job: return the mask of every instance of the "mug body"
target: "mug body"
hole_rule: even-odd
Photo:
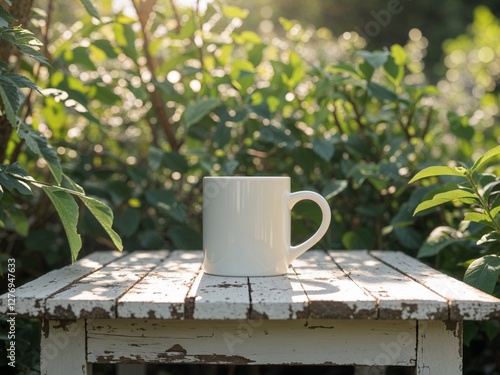
[[[205,177],[203,183],[203,244],[204,258],[203,265],[205,273],[224,276],[269,276],[286,274],[289,263],[288,258],[290,243],[290,211],[288,207],[288,200],[290,193],[290,177],[260,177]]]

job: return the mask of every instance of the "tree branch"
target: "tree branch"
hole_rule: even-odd
[[[137,13],[142,32],[144,53],[146,60],[146,68],[150,74],[152,82],[157,82],[156,72],[157,60],[151,54],[149,48],[150,43],[147,25],[148,21],[156,0],[144,0],[140,1],[134,0],[132,2]],[[158,119],[158,123],[161,125],[167,140],[170,146],[173,151],[178,151],[180,145],[175,135],[174,129],[169,117],[166,106],[159,90],[153,85],[152,90],[149,94],[153,107]]]

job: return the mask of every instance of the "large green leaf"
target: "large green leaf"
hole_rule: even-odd
[[[47,139],[34,129],[22,122],[21,121],[18,133],[19,137],[25,140],[27,146],[36,154],[45,160],[51,172],[58,184],[60,184],[62,179],[62,169],[56,152],[48,142]]]
[[[185,222],[186,218],[185,206],[176,198],[172,191],[156,189],[146,191],[146,198],[147,202],[157,209],[161,213],[166,215],[177,221],[181,222]]]
[[[67,236],[70,248],[72,261],[76,260],[82,245],[81,237],[77,232],[77,227],[79,215],[79,209],[77,204],[71,194],[57,187],[48,187],[46,186],[42,188],[53,204],[60,218]]]
[[[496,255],[487,255],[472,262],[467,269],[463,281],[487,293],[492,293],[500,275],[500,256]]]
[[[4,109],[7,119],[13,127],[17,127],[17,118],[16,114],[19,108],[21,102],[19,93],[18,88],[10,79],[4,77],[4,75],[0,75],[0,98],[2,101]]]
[[[485,153],[484,155],[477,159],[471,168],[471,171],[474,171],[478,169],[482,166],[484,165],[493,158],[499,155],[500,155],[500,145],[499,145]]]
[[[79,194],[75,195],[81,200],[94,216],[102,226],[119,251],[123,249],[123,247],[121,239],[118,235],[112,228],[113,219],[114,215],[110,207],[99,201],[93,198]]]
[[[464,220],[469,221],[475,222],[487,225],[493,227],[491,228],[495,228],[494,224],[486,213],[476,212],[466,212],[464,216]]]
[[[0,7],[0,18],[5,21],[6,24],[11,24],[17,21],[1,4]],[[0,25],[2,25],[1,23]]]
[[[348,181],[346,180],[333,180],[326,184],[322,191],[322,195],[328,200],[336,196],[346,189],[348,186]]]
[[[89,14],[93,17],[97,19],[100,19],[100,17],[99,13],[94,4],[92,0],[80,0],[83,5]]]
[[[465,177],[465,169],[462,167],[437,166],[432,166],[424,169],[418,172],[408,183],[412,183],[418,180],[429,177],[434,177],[447,175],[452,176],[456,176]]]
[[[455,200],[472,199],[477,200],[477,196],[474,194],[464,190],[456,189],[436,194],[432,199],[424,201],[417,206],[414,212],[416,214],[421,211],[438,206],[439,205],[450,202]]]
[[[0,28],[0,38],[2,38],[17,48],[22,52],[38,61],[44,65],[49,66],[50,65],[44,56],[40,52],[40,47],[43,45],[30,31],[18,26],[13,28]]]
[[[216,98],[206,98],[201,100],[187,107],[184,113],[184,119],[186,126],[190,126],[198,122],[206,115],[216,107],[220,104],[220,100]]]
[[[4,164],[0,165],[0,185],[11,191],[15,189],[20,193],[24,195],[32,195],[31,187],[27,183],[27,181],[34,181],[34,180],[17,162],[10,165]]]
[[[383,51],[377,51],[373,52],[367,51],[361,50],[363,51],[358,51],[356,54],[362,58],[368,63],[375,69],[385,64],[388,58],[389,54],[389,52]]]
[[[169,228],[167,232],[167,236],[171,239],[176,249],[197,250],[202,248],[202,238],[201,234],[190,227],[186,225],[176,225]]]
[[[328,162],[332,157],[334,153],[334,146],[332,142],[322,138],[317,138],[319,139],[313,139],[312,143],[313,147],[313,151],[324,160]]]

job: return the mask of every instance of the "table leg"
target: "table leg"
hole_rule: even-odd
[[[417,352],[416,375],[458,375],[463,373],[462,352],[462,322],[446,321],[419,321],[417,335]]]
[[[80,320],[72,321],[42,320],[40,368],[42,375],[92,375],[92,365],[86,361],[86,345],[85,320]]]

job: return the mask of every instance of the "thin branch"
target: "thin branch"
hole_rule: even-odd
[[[433,106],[429,107],[429,111],[426,117],[425,123],[421,137],[423,140],[429,131],[432,117],[434,111],[433,110]]]
[[[334,101],[333,105],[334,107],[334,108],[332,112],[334,119],[334,121],[341,135],[342,133],[343,135],[343,130],[340,122],[337,115],[337,108]]]
[[[181,26],[180,17],[175,4],[174,0],[170,0],[170,4],[174,14],[174,16],[177,22],[176,30],[177,34],[179,34],[181,30]]]
[[[154,4],[157,0],[148,0],[144,2],[134,0],[132,2],[137,13],[142,32],[144,53],[146,60],[146,67],[150,73],[152,82],[157,82],[156,71],[157,61],[151,54],[149,50],[150,41],[148,34],[147,23]],[[178,151],[180,145],[176,138],[174,129],[169,117],[163,98],[157,88],[153,85],[152,90],[149,94],[154,110],[163,129],[168,142],[173,151]],[[145,6],[141,5],[146,2]]]

